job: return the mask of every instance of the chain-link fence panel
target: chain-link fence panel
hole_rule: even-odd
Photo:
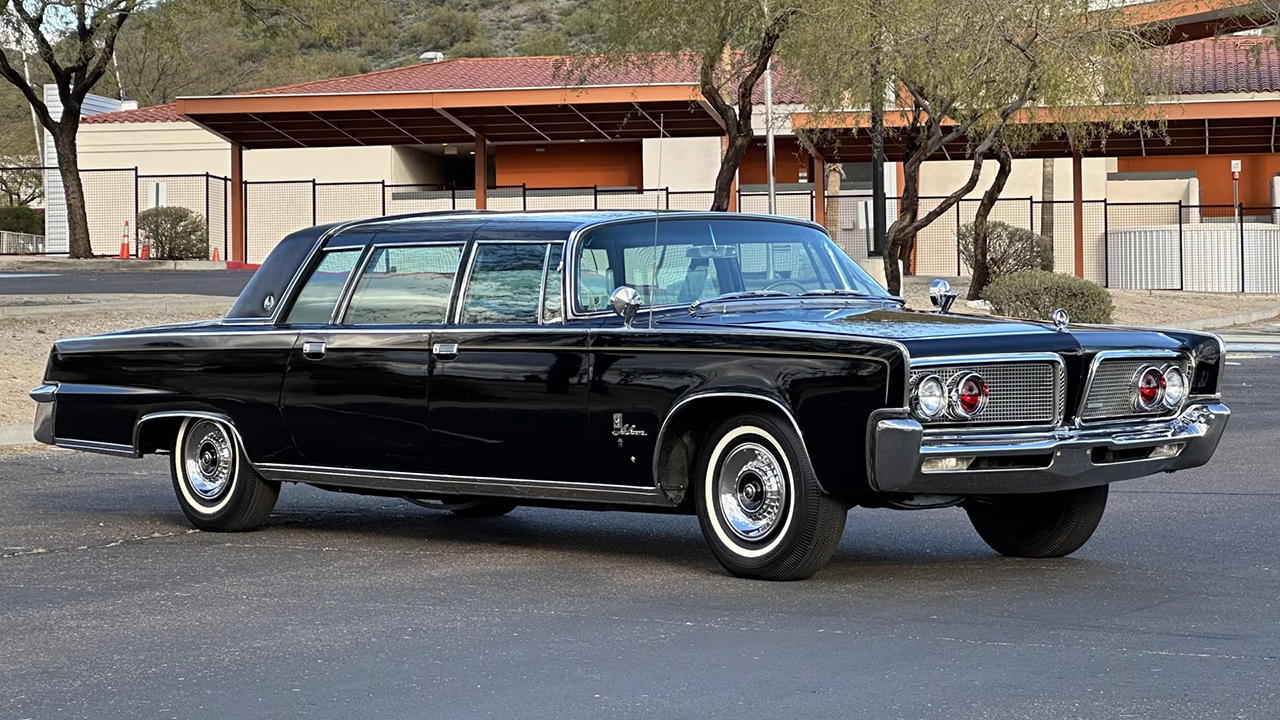
[[[806,220],[813,220],[813,193],[809,191],[783,191],[775,193],[775,207],[777,215]],[[744,213],[761,214],[769,214],[768,193],[751,192],[739,194],[739,210]]]
[[[353,182],[349,183],[315,183],[315,224],[323,224],[380,217],[383,213],[383,203],[385,195],[383,182]]]
[[[230,182],[229,178],[206,175],[206,201],[210,248],[218,250],[218,259],[225,261],[229,259],[230,243],[230,199],[229,192]]]
[[[585,210],[596,209],[596,187],[577,187],[575,188],[526,188],[525,193],[525,201],[527,210],[531,211],[544,210]]]
[[[123,170],[81,170],[81,182],[83,190],[91,245],[95,255],[118,255],[123,243],[127,245],[130,255],[137,256],[136,218],[138,209],[137,180],[136,169]],[[53,217],[61,219],[63,238],[69,238],[65,204],[59,208],[60,212],[52,213]],[[46,234],[50,236],[49,225],[51,213],[46,213]]]
[[[652,210],[667,209],[667,194],[666,189],[658,189],[634,190],[597,190],[596,201],[598,209],[625,210]]]
[[[1106,207],[1106,220],[1107,230],[1105,240],[1106,283],[1109,287],[1129,289],[1174,290],[1182,289],[1184,266],[1182,208],[1180,202],[1166,203],[1108,203]]]
[[[487,189],[486,194],[486,209],[491,211],[508,212],[521,212],[525,207],[524,186],[501,186]],[[471,199],[474,203],[474,194]]]
[[[714,198],[714,191],[668,191],[666,199],[666,209],[674,210],[707,211],[711,208]]]
[[[1034,209],[1032,198],[1001,198],[996,200],[988,215],[988,223],[1001,223],[1013,227],[1031,231],[1034,223],[1033,213]],[[958,242],[966,230],[970,230],[981,204],[981,198],[964,198],[957,204],[958,224],[956,230]],[[972,266],[964,259],[965,253],[958,244],[957,251],[960,256],[959,267],[959,275],[969,278],[972,274]]]
[[[288,234],[314,225],[316,217],[314,202],[315,184],[311,181],[295,182],[245,182],[245,213],[246,263],[261,263],[280,240]]]
[[[182,207],[198,217],[205,228],[205,233],[209,246],[202,260],[211,257],[213,248],[222,248],[222,241],[213,242],[210,219],[208,175],[183,175],[138,175],[137,180],[137,195],[140,221],[151,210],[161,207]],[[139,233],[137,244],[147,243],[150,239]],[[140,247],[134,247],[134,256],[141,256]],[[220,226],[223,220],[217,217],[217,222]]]
[[[456,195],[458,191],[435,184],[401,184],[386,186],[384,192],[384,210],[386,215],[398,215],[412,213],[458,209]],[[474,195],[472,191],[470,209],[474,209]]]

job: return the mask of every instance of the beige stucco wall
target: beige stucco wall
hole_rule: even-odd
[[[922,169],[920,195],[925,196],[939,196],[948,195],[967,181],[972,169],[972,162],[965,160],[928,162]],[[1040,201],[1042,194],[1042,161],[1038,159],[1015,159],[1002,198],[1033,198]],[[1107,173],[1114,170],[1116,160],[1108,158],[1085,158],[1083,162],[1083,199],[1103,199],[1107,191]],[[1072,200],[1073,194],[1072,159],[1059,158],[1054,160],[1054,200]],[[979,197],[990,186],[998,167],[996,161],[985,161],[979,180],[969,197]]]
[[[197,125],[186,122],[90,124],[79,128],[80,166],[86,169],[137,168],[142,175],[212,174],[226,177],[230,172],[230,145]],[[315,179],[321,182],[366,182],[383,180],[396,183],[439,182],[442,178],[439,161],[415,148],[374,147],[252,150],[244,152],[245,178],[250,181]]]
[[[685,138],[643,139],[643,179],[645,188],[667,188],[672,191],[713,191],[720,162],[721,142],[719,137],[701,138]]]

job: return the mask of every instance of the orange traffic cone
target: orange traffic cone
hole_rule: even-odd
[[[150,255],[149,250],[149,243],[145,243],[140,246],[140,251],[139,258],[143,260],[148,260]]]
[[[129,221],[124,221],[124,227],[121,246],[120,248],[119,259],[128,259],[130,256],[130,242]]]
[[[220,262],[220,254],[218,248],[214,248],[212,255],[212,262]]]

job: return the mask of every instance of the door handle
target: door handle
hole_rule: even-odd
[[[439,359],[446,360],[456,358],[458,354],[458,342],[441,342],[433,344],[432,349],[433,355]]]
[[[323,359],[326,353],[326,346],[325,342],[319,341],[309,341],[303,343],[302,350],[304,357],[311,360],[318,360]]]

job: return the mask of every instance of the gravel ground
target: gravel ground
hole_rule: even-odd
[[[1222,316],[1268,306],[1280,306],[1280,295],[1229,293],[1193,293],[1176,291],[1122,290],[1111,289],[1114,306],[1113,320],[1116,324],[1146,326],[1172,326],[1181,321],[1198,320]],[[905,279],[905,295],[909,307],[917,309],[933,309],[927,292],[932,277],[912,276]],[[953,289],[960,293],[960,299],[956,300],[955,311],[974,314],[989,314],[985,310],[967,307],[964,299],[969,285],[964,278],[947,278]]]
[[[189,310],[166,312],[130,312],[105,310],[33,317],[0,318],[0,426],[27,424],[32,421],[35,403],[27,396],[29,390],[40,383],[51,344],[59,337],[81,336],[151,325],[221,317],[225,312],[209,307],[197,307]]]

